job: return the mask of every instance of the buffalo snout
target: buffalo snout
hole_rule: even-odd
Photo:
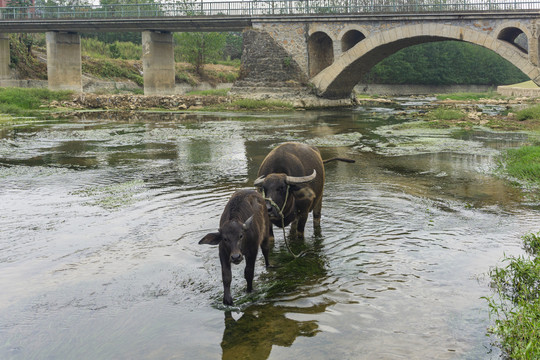
[[[230,258],[231,258],[232,263],[236,264],[237,265],[242,262],[243,258],[243,257],[241,253],[237,253],[235,254],[231,254]]]

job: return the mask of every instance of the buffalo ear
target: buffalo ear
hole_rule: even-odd
[[[221,235],[219,232],[215,232],[213,233],[209,233],[200,240],[198,244],[218,245],[220,243],[221,239]]]
[[[247,219],[244,223],[243,226],[243,230],[248,230],[251,225],[252,224],[254,215],[253,215]]]

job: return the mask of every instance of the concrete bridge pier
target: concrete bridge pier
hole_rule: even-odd
[[[79,33],[57,32],[46,32],[48,87],[51,90],[70,90],[78,92],[82,92],[81,48]]]
[[[162,32],[144,31],[142,34],[142,52],[144,91],[144,95],[170,95],[175,93],[175,71],[173,35],[169,32]]]
[[[10,56],[9,37],[7,33],[0,33],[0,79],[5,79],[9,78],[10,74],[10,67],[9,69],[10,61]]]

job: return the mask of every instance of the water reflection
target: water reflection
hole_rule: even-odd
[[[289,314],[303,314],[307,315],[321,313],[326,310],[327,305],[316,305],[305,308],[278,306],[271,304],[264,305],[254,305],[244,309],[241,316],[236,321],[230,311],[225,311],[225,326],[221,343],[222,353],[222,359],[226,360],[243,359],[267,359],[270,355],[273,346],[290,347],[299,336],[308,337],[313,337],[320,331],[316,320],[297,321],[288,317]]]

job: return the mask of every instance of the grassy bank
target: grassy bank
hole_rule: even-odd
[[[444,94],[440,94],[436,96],[438,100],[444,100],[467,101],[475,101],[483,99],[499,99],[503,97],[496,92],[491,90],[491,92],[481,93],[462,93]]]
[[[540,186],[540,146],[526,146],[516,149],[509,149],[503,152],[499,164],[499,171],[521,182],[532,184],[536,186]]]
[[[540,359],[540,260],[538,256],[540,252],[540,232],[526,235],[522,239],[527,255],[518,257],[506,257],[504,261],[507,265],[503,267],[498,267],[490,271],[491,282],[495,295],[487,299],[489,304],[490,314],[495,323],[489,332],[497,336],[499,345],[506,355],[513,359]]]
[[[71,97],[72,92],[68,91],[51,91],[47,89],[6,88],[0,88],[0,113],[10,115],[14,117],[28,117],[26,116],[38,117],[42,115],[44,109],[48,109],[50,102],[54,100],[60,101],[67,100]]]

